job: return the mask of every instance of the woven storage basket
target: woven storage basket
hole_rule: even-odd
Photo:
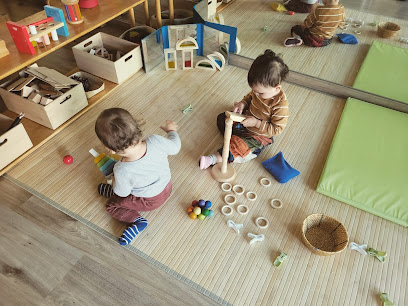
[[[340,252],[346,248],[349,240],[346,228],[338,221],[332,217],[321,214],[312,214],[304,220],[302,228],[302,237],[307,247],[313,252],[319,255],[327,256],[328,255],[332,255]]]
[[[377,35],[384,38],[391,38],[395,36],[400,30],[400,26],[397,25],[397,24],[389,22],[382,22],[378,24],[378,26]]]

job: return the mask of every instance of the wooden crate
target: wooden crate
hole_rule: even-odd
[[[18,114],[21,112],[25,112],[25,117],[49,128],[54,130],[55,129],[88,105],[88,101],[84,91],[83,85],[80,83],[47,105],[43,105],[35,103],[27,99],[22,97],[18,94],[10,92],[3,88],[0,88],[0,94],[3,99],[5,104],[8,109]]]
[[[8,131],[7,130],[13,122],[13,120],[6,116],[0,114],[0,170],[5,167],[33,146],[33,145],[22,123],[20,123]]]
[[[72,47],[76,62],[79,69],[90,73],[115,83],[120,84],[141,69],[143,65],[142,61],[140,45],[128,41],[103,33],[98,33],[82,42]],[[107,59],[88,53],[93,48],[101,48],[101,47],[106,49],[113,55],[114,59],[112,60]],[[124,55],[115,61],[117,51],[121,51]]]

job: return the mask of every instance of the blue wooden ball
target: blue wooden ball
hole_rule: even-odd
[[[212,204],[211,201],[206,201],[205,204],[204,208],[208,209],[209,208],[210,208]]]
[[[206,217],[213,217],[214,215],[214,211],[213,210],[209,210],[208,212],[208,216]]]
[[[200,207],[204,207],[205,205],[205,201],[201,199],[198,201],[198,206]]]

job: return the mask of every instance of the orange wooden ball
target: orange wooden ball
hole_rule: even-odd
[[[187,213],[191,213],[193,211],[194,207],[193,206],[189,206],[187,209]]]

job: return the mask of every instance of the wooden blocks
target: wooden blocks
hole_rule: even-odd
[[[0,58],[1,58],[10,54],[8,50],[4,41],[0,39]]]

